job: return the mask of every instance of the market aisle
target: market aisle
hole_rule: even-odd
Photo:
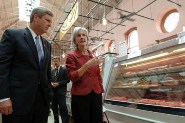
[[[48,116],[48,123],[54,123],[54,117],[52,113],[52,111],[50,116]],[[74,123],[72,119],[70,117],[69,122],[70,123]],[[60,117],[59,121],[60,119],[59,123],[63,123],[62,122]],[[1,123],[1,122],[0,121],[0,123]]]
[[[51,115],[48,116],[48,123],[54,123],[54,117],[52,112],[51,110]],[[59,123],[62,123],[61,118],[59,118]]]

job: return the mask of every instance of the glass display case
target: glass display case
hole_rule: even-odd
[[[159,44],[143,50],[135,54],[128,55],[123,57],[114,59],[112,62],[110,73],[108,79],[107,85],[105,91],[106,91],[105,96],[105,103],[111,105],[115,105],[120,107],[124,107],[141,110],[153,112],[162,113],[181,116],[185,117],[185,43],[177,39],[175,39],[170,41]]]

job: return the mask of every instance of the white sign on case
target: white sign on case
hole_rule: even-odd
[[[127,46],[125,41],[121,42],[119,44],[119,56],[117,57],[121,57],[127,55]]]
[[[181,44],[185,42],[185,31],[184,31],[182,32],[181,32],[178,34],[179,44]]]
[[[141,56],[141,50],[139,50],[139,51],[128,54],[128,58],[127,59],[133,58],[139,56]]]

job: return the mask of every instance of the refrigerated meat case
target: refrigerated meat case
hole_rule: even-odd
[[[185,42],[184,37],[178,37],[178,38],[170,40],[166,42],[160,43],[132,54],[129,54],[125,56],[116,58],[110,58],[106,61],[105,65],[103,82],[105,91],[104,96],[104,107],[110,123],[183,123],[185,120]]]
[[[68,115],[72,116],[71,107],[71,94],[70,93],[72,85],[72,84],[71,80],[67,85],[67,89],[66,98],[66,103],[68,111]]]

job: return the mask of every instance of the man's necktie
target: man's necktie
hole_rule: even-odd
[[[44,55],[43,54],[40,43],[39,42],[39,36],[36,36],[35,38],[35,42],[38,54],[39,63],[40,63]]]
[[[57,81],[59,74],[58,68],[56,68],[55,71],[55,81]]]

